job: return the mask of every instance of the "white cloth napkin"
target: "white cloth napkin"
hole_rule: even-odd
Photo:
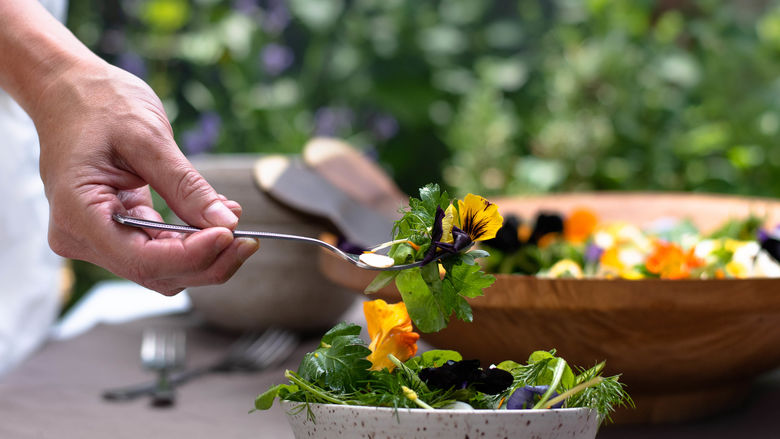
[[[60,340],[74,337],[87,331],[98,324],[118,324],[142,318],[173,313],[185,312],[191,309],[191,302],[185,290],[174,296],[168,297],[126,280],[114,280],[97,283],[53,328],[49,336],[55,340]]]

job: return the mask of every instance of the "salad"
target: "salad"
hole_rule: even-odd
[[[472,311],[466,299],[480,296],[496,279],[483,271],[476,259],[490,257],[489,253],[474,244],[495,239],[505,222],[496,205],[478,195],[469,194],[462,200],[453,200],[436,185],[432,184],[419,189],[420,198],[410,198],[409,206],[394,226],[393,240],[368,252],[390,247],[386,255],[397,265],[421,261],[424,265],[406,270],[381,272],[365,290],[372,293],[393,281],[401,294],[402,302],[391,304],[378,300],[364,302],[364,311],[370,343],[366,343],[360,336],[362,328],[357,324],[339,323],[323,336],[317,349],[305,355],[297,370],[284,372],[289,383],[275,385],[255,399],[255,410],[267,410],[276,398],[301,403],[303,408],[312,403],[390,407],[394,408],[523,410],[568,407],[588,407],[597,411],[604,420],[617,406],[634,405],[616,376],[602,377],[603,362],[587,369],[571,366],[554,351],[536,351],[523,363],[510,360],[482,369],[479,359],[465,359],[454,350],[433,350],[417,355],[418,331],[435,332],[444,328],[453,314],[461,320],[472,321]]]
[[[771,277],[780,277],[780,224],[773,230],[762,229],[763,219],[754,216],[728,221],[712,233],[704,234],[690,221],[683,219],[661,219],[646,230],[625,222],[603,222],[588,208],[578,208],[566,216],[551,212],[539,213],[532,225],[515,216],[508,216],[494,238],[483,243],[483,247],[491,253],[484,263],[486,271],[497,273],[514,273],[556,278],[578,278],[589,277],[638,279],[653,278],[676,279],[705,279]]]
[[[393,408],[518,410],[569,407],[588,407],[597,411],[604,420],[616,407],[634,405],[616,376],[602,377],[603,362],[587,369],[573,367],[552,351],[533,352],[524,364],[509,360],[485,369],[481,368],[478,360],[464,359],[458,352],[450,350],[431,350],[416,356],[419,334],[415,333],[404,303],[389,304],[380,299],[363,303],[370,342],[368,346],[360,336],[361,326],[341,322],[323,336],[317,349],[305,355],[297,371],[286,370],[285,376],[290,382],[273,386],[255,399],[255,410],[268,410],[276,398],[300,403],[303,410],[311,403],[389,407]]]

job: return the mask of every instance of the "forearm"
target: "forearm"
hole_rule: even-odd
[[[100,60],[64,26],[52,16],[35,0],[0,0],[0,88],[6,90],[35,120],[38,104],[42,95],[49,86],[55,83],[62,73],[81,62]]]

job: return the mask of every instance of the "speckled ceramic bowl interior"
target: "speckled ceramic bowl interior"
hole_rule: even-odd
[[[314,420],[308,419],[307,410],[300,403],[283,401],[282,403],[296,439],[310,438],[327,439],[355,439],[359,438],[390,439],[438,439],[443,438],[518,439],[545,438],[592,439],[596,437],[599,425],[599,417],[595,411],[583,408],[537,410],[440,410],[402,409],[324,404],[309,404]]]

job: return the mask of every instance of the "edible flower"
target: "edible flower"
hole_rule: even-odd
[[[573,211],[564,221],[564,238],[568,241],[574,243],[583,243],[588,239],[595,229],[598,223],[598,218],[590,209],[581,208]]]
[[[468,234],[472,241],[479,241],[491,239],[495,237],[496,233],[501,227],[503,223],[503,217],[498,213],[498,208],[495,204],[480,196],[472,194],[467,194],[464,200],[458,200],[458,203],[459,221],[453,221],[453,228],[456,225]]]
[[[403,362],[415,355],[417,348],[416,343],[420,336],[413,331],[412,323],[404,303],[388,304],[382,299],[372,300],[363,303],[364,314],[367,322],[367,329],[371,342],[369,346],[371,353],[367,358],[372,364],[371,370],[378,370],[387,369],[392,372],[396,365],[387,356],[391,354]]]
[[[774,230],[770,232],[760,229],[758,233],[758,240],[762,249],[768,253],[776,262],[780,263],[780,224]]]
[[[457,253],[469,247],[473,242],[493,239],[503,223],[503,219],[498,211],[498,207],[483,197],[469,193],[463,200],[458,200],[457,212],[454,205],[449,205],[445,212],[439,205],[436,211],[431,236],[432,244],[422,262],[427,263],[435,259],[438,251],[453,254]]]
[[[730,261],[726,264],[725,269],[727,276],[735,278],[762,277],[780,277],[780,263],[767,251],[765,251],[765,243],[760,244],[755,241],[733,241],[729,243],[733,249],[733,253]]]
[[[607,278],[613,278],[618,277],[626,279],[641,279],[645,276],[636,268],[644,261],[644,254],[633,246],[626,245],[624,246],[612,246],[602,252],[599,261],[598,275]]]
[[[497,368],[489,368],[485,370],[479,367],[479,360],[467,360],[457,361],[449,360],[440,367],[424,368],[418,372],[418,377],[431,388],[446,390],[453,389],[464,389],[471,386],[477,391],[488,394],[499,394],[510,386],[513,382],[513,377],[511,373]]]
[[[558,278],[574,278],[579,279],[584,277],[582,269],[577,263],[570,259],[562,259],[554,264],[543,277]]]
[[[649,272],[658,275],[662,278],[671,279],[681,279],[690,277],[691,271],[704,265],[704,261],[698,258],[695,254],[695,249],[691,248],[686,252],[677,244],[658,240],[654,245],[654,250],[648,257],[646,263],[646,267]]]
[[[550,386],[546,385],[540,385],[536,386],[524,386],[514,391],[507,401],[507,409],[511,410],[518,409],[532,409],[535,405],[548,390]],[[563,401],[560,402],[550,407],[559,408],[563,406]],[[551,396],[554,397],[558,395],[558,392],[553,392]]]

